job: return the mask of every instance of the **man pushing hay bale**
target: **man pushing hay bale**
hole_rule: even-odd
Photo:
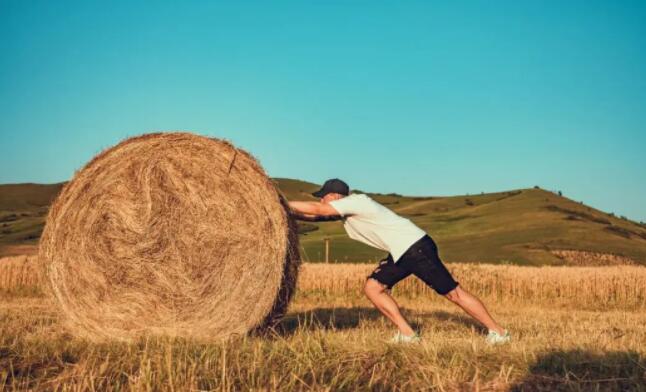
[[[40,244],[39,255],[49,282],[51,293],[59,303],[71,332],[93,339],[114,338],[127,341],[141,334],[161,334],[202,339],[220,339],[273,325],[283,314],[293,293],[299,261],[296,228],[287,211],[286,202],[258,163],[251,155],[227,142],[182,132],[148,134],[128,139],[96,156],[66,184],[50,209]]]

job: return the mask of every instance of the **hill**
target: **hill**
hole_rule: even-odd
[[[446,261],[523,264],[528,265],[563,264],[598,265],[635,263],[646,265],[646,227],[626,219],[622,219],[542,189],[520,189],[497,193],[443,197],[416,197],[393,194],[366,193],[372,198],[401,215],[410,219],[430,234],[439,245],[441,257]],[[40,235],[48,205],[60,190],[63,183],[49,185],[35,184],[16,184],[0,185],[0,256],[33,251]],[[342,222],[299,222],[302,258],[307,261],[322,261],[324,257],[324,238],[330,238],[330,260],[339,262],[374,261],[383,257],[384,253],[348,238],[343,229]],[[275,178],[275,182],[283,194],[290,200],[316,200],[309,194],[320,187],[316,184],[293,179]]]
[[[0,185],[0,256],[24,253],[32,253],[43,229],[43,223],[49,206],[61,189],[64,183],[50,184],[41,184],[25,183],[23,184],[8,184]]]

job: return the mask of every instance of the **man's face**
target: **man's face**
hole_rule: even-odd
[[[344,197],[345,196],[337,193],[329,193],[327,194],[321,198],[320,197],[320,202],[324,204],[326,204],[331,201],[340,199]]]

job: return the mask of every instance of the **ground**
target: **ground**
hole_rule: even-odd
[[[626,266],[621,274],[613,275],[614,268],[593,268],[562,267],[559,280],[552,277],[558,267],[490,267],[473,272],[488,279],[495,275],[502,284],[499,288],[471,284],[482,296],[497,319],[513,333],[513,344],[491,348],[484,341],[484,331],[452,304],[431,292],[414,290],[414,278],[395,295],[406,315],[421,332],[423,339],[420,345],[394,345],[386,343],[395,330],[361,295],[360,280],[368,266],[306,265],[299,281],[299,290],[286,316],[276,329],[267,335],[235,338],[225,342],[192,342],[181,339],[151,338],[132,343],[90,343],[69,334],[61,327],[61,316],[54,305],[35,289],[5,289],[0,298],[0,383],[7,390],[111,390],[120,389],[147,390],[498,390],[646,390],[646,316],[643,293],[646,268]],[[576,276],[592,276],[590,271],[608,278],[600,281],[597,289],[608,301],[589,300],[590,290],[577,299],[570,290],[577,285]],[[554,288],[538,285],[542,276],[563,288],[549,297],[540,290]],[[466,282],[476,282],[468,274],[470,266],[450,266]],[[500,291],[509,277],[520,285]],[[633,297],[625,297],[617,288],[626,286]],[[527,280],[529,276],[539,276],[535,282]],[[499,299],[494,293],[508,293]]]

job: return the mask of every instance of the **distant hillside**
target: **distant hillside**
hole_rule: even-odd
[[[43,207],[47,208],[59,192],[64,183],[50,184],[44,184],[25,183],[21,184],[0,184],[0,211],[18,211],[23,210],[30,211]]]
[[[505,192],[451,197],[412,197],[395,194],[367,193],[380,203],[413,221],[429,233],[439,245],[441,258],[448,261],[524,264],[538,265],[547,264],[574,264],[595,265],[637,263],[646,265],[646,227],[631,221],[619,218],[542,189],[520,189]],[[37,184],[0,185],[0,256],[33,250],[42,231],[43,221],[49,204],[64,184],[41,185]],[[321,261],[324,257],[324,238],[330,238],[332,261],[374,261],[384,256],[384,253],[347,238],[340,222],[300,222],[301,253],[304,260]],[[316,200],[309,194],[320,187],[316,184],[292,179],[274,178],[275,183],[289,200]]]
[[[0,256],[21,253],[33,253],[33,244],[37,243],[43,228],[43,222],[49,206],[59,192],[64,183],[52,184],[40,184],[26,183],[24,184],[10,184],[0,185]]]

